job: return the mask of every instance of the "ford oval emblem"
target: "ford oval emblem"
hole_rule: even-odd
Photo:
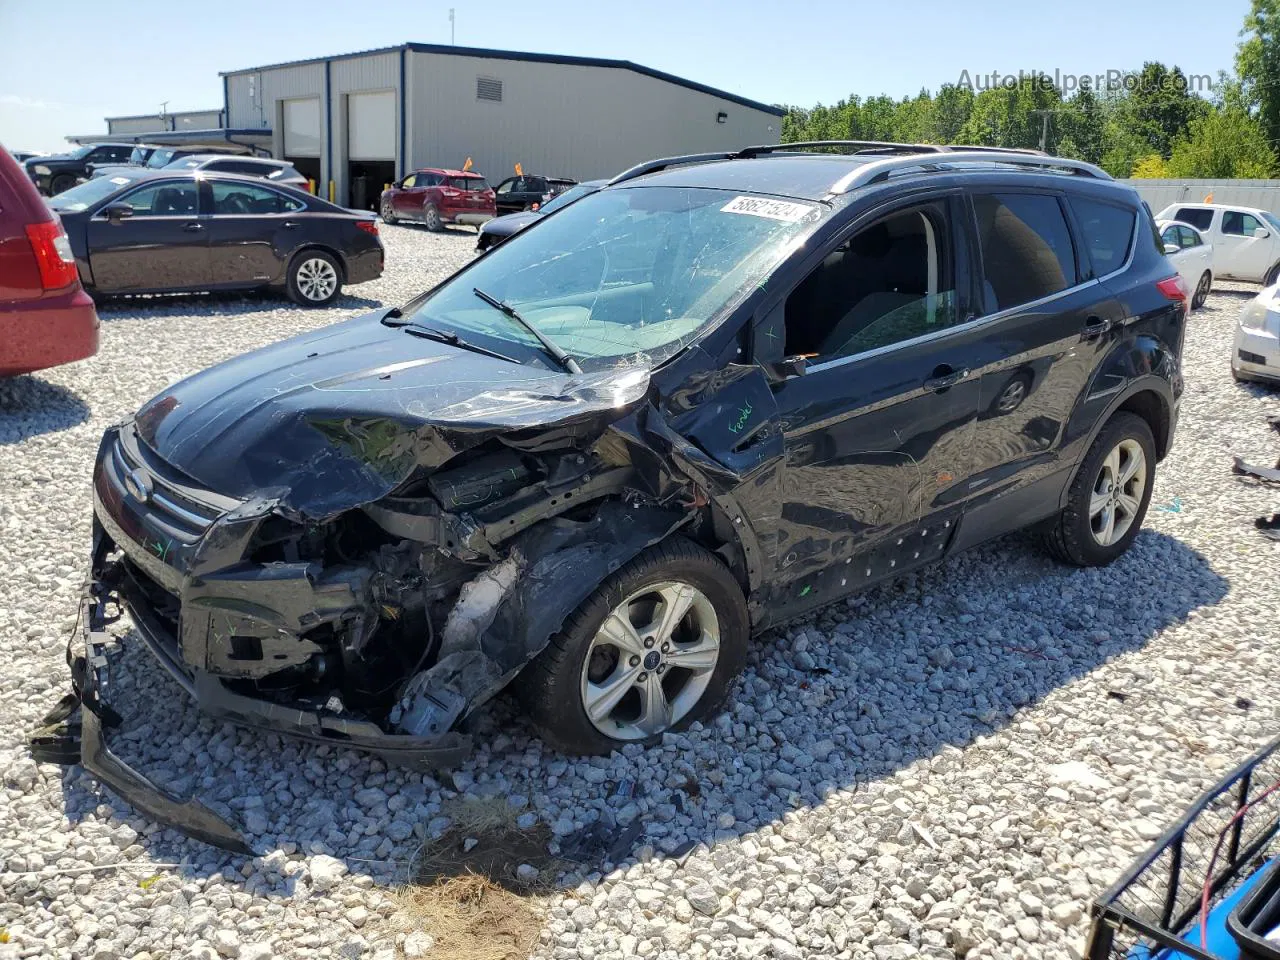
[[[129,494],[141,503],[149,503],[152,492],[152,486],[149,476],[142,468],[136,468],[124,477],[124,485]]]

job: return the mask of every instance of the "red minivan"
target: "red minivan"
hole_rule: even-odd
[[[390,224],[402,220],[421,222],[430,230],[439,230],[446,222],[479,226],[497,216],[495,193],[483,176],[475,172],[440,168],[423,168],[410,174],[382,193],[379,211],[384,222]]]
[[[0,377],[21,374],[88,357],[98,350],[99,322],[92,299],[82,288],[75,258],[59,217],[51,211],[24,171],[9,152],[0,145]]]

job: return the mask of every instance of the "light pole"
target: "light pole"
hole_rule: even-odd
[[[449,18],[451,34],[451,45],[456,45],[455,32],[455,8],[449,8]]]

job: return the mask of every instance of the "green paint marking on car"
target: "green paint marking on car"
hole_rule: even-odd
[[[753,408],[749,402],[744,405],[740,411],[737,419],[729,428],[730,432],[736,434],[740,432],[749,421],[750,415]]]

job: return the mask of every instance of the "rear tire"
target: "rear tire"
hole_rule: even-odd
[[[1211,289],[1212,278],[1210,271],[1205,271],[1200,278],[1191,301],[1191,309],[1200,309],[1206,301]]]
[[[305,307],[323,307],[332,302],[341,292],[341,269],[336,259],[326,252],[312,249],[303,251],[295,256],[289,267],[287,282],[287,293],[293,301]]]
[[[602,582],[516,680],[516,691],[546,742],[569,754],[606,754],[629,743],[655,743],[665,732],[679,730],[718,711],[732,690],[733,682],[745,665],[750,626],[745,600],[736,579],[719,559],[688,540],[675,538],[650,548]],[[668,596],[688,599],[674,627],[664,630]],[[621,624],[619,615],[627,617],[626,631],[605,624]],[[595,721],[587,714],[588,703],[599,710]],[[626,646],[612,644],[612,637],[625,635]],[[609,707],[609,688],[621,691]],[[662,705],[656,713],[647,708],[653,701]]]
[[[1125,553],[1139,532],[1150,501],[1156,461],[1153,433],[1144,418],[1128,412],[1119,412],[1104,426],[1087,453],[1069,490],[1067,506],[1043,533],[1043,541],[1048,551],[1061,562],[1082,567],[1106,566]]]
[[[423,222],[427,229],[433,232],[439,231],[442,227],[442,223],[438,209],[432,204],[428,203],[423,206]]]

